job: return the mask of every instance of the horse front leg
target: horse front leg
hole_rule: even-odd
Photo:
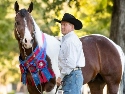
[[[43,90],[40,85],[37,86],[33,85],[35,86],[29,85],[27,85],[27,87],[29,94],[43,94]]]
[[[33,79],[30,72],[28,72],[26,76],[27,80],[27,87],[29,94],[43,94],[44,85],[43,84],[39,85],[41,84],[37,85],[35,84],[33,85],[34,80]]]

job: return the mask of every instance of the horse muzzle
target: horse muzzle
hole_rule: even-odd
[[[28,49],[32,47],[33,45],[33,39],[29,40],[26,39],[26,37],[23,41],[23,44],[26,49]]]

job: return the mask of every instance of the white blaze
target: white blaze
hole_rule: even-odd
[[[32,47],[31,39],[32,40],[33,39],[28,28],[27,23],[25,18],[24,17],[25,29],[25,30],[23,42],[25,48],[28,49]]]

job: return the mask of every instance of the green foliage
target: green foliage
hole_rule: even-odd
[[[13,36],[13,29],[14,27],[13,20],[9,18],[6,18],[6,17],[8,13],[8,9],[11,7],[8,5],[11,5],[11,2],[7,0],[4,0],[0,2],[0,6],[3,6],[1,7],[0,8],[0,33],[1,37],[0,38],[0,76],[1,80],[0,78],[0,83],[5,84],[11,81],[14,81],[14,74],[16,70],[17,72],[17,68],[15,68],[15,65],[18,63],[16,63],[15,62],[14,60],[13,62],[13,57],[16,55],[14,55],[18,48],[17,47],[16,45],[15,47],[16,41]],[[15,64],[13,64],[13,63],[15,63]]]
[[[106,36],[109,36],[109,31],[110,25],[111,19],[110,21],[111,17],[111,11],[108,11],[112,8],[108,9],[110,8],[106,6],[110,6],[109,2],[111,1],[108,0],[87,0],[83,2],[80,7],[82,12],[80,13],[84,15],[80,18],[84,21],[83,22],[84,26],[82,30],[86,32],[87,34],[91,34],[95,33],[102,34]]]
[[[109,34],[111,13],[112,11],[112,0],[32,0],[32,1],[34,5],[34,9],[32,13],[31,14],[34,18],[37,23],[41,29],[42,31],[55,36],[60,34],[60,28],[58,23],[55,23],[53,19],[56,18],[61,19],[64,13],[67,12],[71,13],[72,14],[77,18],[81,20],[83,24],[83,29],[76,31],[77,35],[80,36],[88,34],[97,33],[102,34],[108,36]],[[20,77],[18,57],[19,53],[18,46],[16,39],[15,40],[13,32],[14,26],[14,18],[15,14],[14,7],[15,0],[1,0],[0,5],[0,36],[1,34],[0,41],[0,83],[5,84],[9,82],[16,82],[20,80],[19,76]],[[18,0],[20,6],[20,10],[21,8],[25,8],[27,9],[31,1],[25,0]]]

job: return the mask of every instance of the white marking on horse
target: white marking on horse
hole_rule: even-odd
[[[42,36],[42,32],[39,27],[36,23],[34,19],[33,20],[33,16],[32,18],[34,25],[35,30],[36,34],[35,32],[35,37],[40,48],[42,47],[43,43]]]
[[[25,48],[28,49],[32,47],[32,43],[31,42],[33,38],[32,37],[28,28],[27,23],[25,18],[24,17],[25,30],[23,42]]]
[[[52,67],[54,72],[56,76],[56,78],[58,78],[60,74],[60,72],[58,66],[58,56],[60,48],[60,42],[53,36],[47,35],[49,34],[44,33],[46,39],[47,45],[46,51],[48,56],[50,57],[52,63]],[[38,26],[33,18],[32,16],[32,18],[35,28],[34,26],[35,30],[35,33],[36,31],[35,36],[35,37],[40,48],[43,46],[43,42],[42,37],[43,32],[40,30],[39,26]],[[50,92],[46,92],[46,94],[55,94],[56,89],[56,85],[53,90]]]

